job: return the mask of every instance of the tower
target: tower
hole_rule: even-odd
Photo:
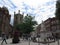
[[[19,9],[17,15],[14,11],[14,26],[23,22],[23,16],[24,15],[20,14],[20,10]]]

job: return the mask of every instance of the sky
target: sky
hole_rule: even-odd
[[[11,15],[11,24],[13,24],[13,22],[14,10],[17,14],[19,9],[21,14],[24,13],[24,15],[28,14],[32,16],[35,16],[35,19],[38,23],[39,25],[42,21],[43,20],[44,21],[49,18],[55,17],[56,3],[57,0],[0,0],[0,7],[4,6],[8,8],[9,12]]]

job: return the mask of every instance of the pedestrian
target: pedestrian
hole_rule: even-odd
[[[7,43],[6,38],[6,34],[4,33],[2,33],[2,40],[1,45],[2,45],[5,40],[6,45]]]
[[[19,43],[20,39],[19,38],[19,31],[17,30],[15,30],[13,36],[12,43]]]

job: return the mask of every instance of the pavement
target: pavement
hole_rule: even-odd
[[[7,43],[9,44],[6,44],[4,41],[3,45],[30,45],[29,44],[29,41],[25,40],[23,41],[22,39],[19,43],[13,44],[12,43],[12,39],[7,39]],[[37,43],[35,43],[31,42],[30,44],[33,45],[37,45]],[[0,40],[0,45],[1,45],[2,40]]]
[[[14,44],[12,44],[12,39],[10,38],[11,39],[7,39],[7,43],[9,44],[5,44],[5,43],[4,41],[3,45],[58,45],[58,41],[54,42],[47,44],[49,43],[45,44],[39,43],[30,41],[19,39],[22,40],[18,43]],[[0,40],[0,45],[1,45],[2,40]],[[60,40],[59,41],[60,43]]]

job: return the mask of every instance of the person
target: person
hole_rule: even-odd
[[[7,43],[6,38],[6,34],[4,33],[2,33],[2,41],[1,45],[2,45],[5,40],[6,45]]]
[[[12,43],[19,43],[20,39],[19,38],[19,31],[17,30],[16,29],[13,35]]]

